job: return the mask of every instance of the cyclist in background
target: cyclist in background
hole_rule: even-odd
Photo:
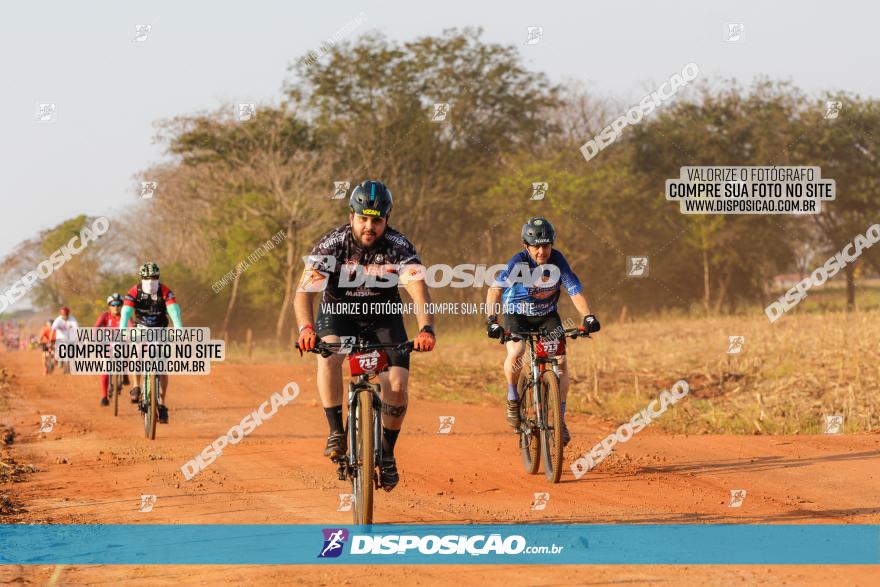
[[[569,384],[568,372],[565,368],[565,339],[557,305],[563,285],[583,319],[583,326],[587,334],[600,331],[600,325],[595,315],[591,313],[589,302],[583,294],[581,284],[560,250],[552,248],[556,237],[555,227],[545,218],[535,217],[523,225],[521,232],[523,250],[513,256],[499,275],[496,286],[491,287],[487,296],[487,333],[490,338],[501,338],[505,329],[512,332],[533,331],[543,328],[552,335],[547,340],[559,339],[555,354],[559,370],[563,446],[572,440],[565,421],[566,400]],[[523,365],[521,359],[526,349],[525,341],[507,341],[507,356],[503,366],[508,390],[507,422],[515,430],[519,430],[520,422],[517,382]],[[542,277],[533,282],[526,277],[508,282],[515,270],[520,276],[532,275],[538,266],[555,266],[558,270],[558,279],[548,279],[546,270]],[[497,310],[499,306],[503,313],[504,327],[498,323]]]
[[[152,262],[146,262],[140,268],[141,282],[131,288],[125,296],[121,313],[120,326],[127,325],[131,319],[136,326],[151,328],[167,328],[170,316],[174,328],[183,328],[180,307],[173,292],[167,285],[160,283],[160,270],[158,265]],[[166,398],[169,382],[168,374],[160,374],[159,422],[167,424],[169,419]],[[135,373],[136,385],[130,391],[132,403],[139,403],[140,397],[141,373]]]
[[[75,334],[76,330],[79,326],[77,320],[70,313],[70,309],[66,306],[60,307],[60,315],[54,321],[51,327],[52,337],[52,342],[58,341],[75,340]]]
[[[52,329],[53,320],[49,318],[43,326],[39,335],[39,344],[42,350],[44,374],[48,374],[48,370],[46,362],[46,355],[52,351],[52,344],[54,340],[54,336]]]
[[[95,324],[95,328],[118,328],[120,323],[120,311],[123,303],[122,298],[119,293],[114,293],[107,298],[107,302],[108,310],[104,311],[98,318]],[[102,397],[100,403],[101,406],[109,406],[108,391],[109,382],[110,376],[105,373],[101,375],[101,385]],[[126,374],[123,377],[123,385],[128,384],[128,378]]]

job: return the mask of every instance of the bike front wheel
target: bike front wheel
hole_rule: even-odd
[[[375,451],[373,433],[373,395],[371,389],[364,389],[359,392],[356,408],[357,412],[355,417],[356,429],[351,432],[355,434],[355,466],[352,479],[354,502],[353,514],[355,524],[362,525],[372,524],[373,518],[373,498],[375,466]]]
[[[156,435],[156,429],[158,417],[158,407],[159,377],[157,375],[147,373],[144,377],[144,388],[142,392],[144,395],[142,399],[144,411],[144,426],[145,436],[149,439],[154,440]]]
[[[525,366],[521,371],[517,387],[520,400],[519,406],[520,416],[520,428],[519,437],[522,462],[525,471],[530,474],[536,474],[540,466],[541,455],[540,450],[540,439],[537,415],[534,403],[531,382],[530,371]]]
[[[558,483],[561,477],[563,456],[562,435],[562,423],[561,404],[558,375],[551,369],[546,369],[541,375],[541,396],[543,425],[541,429],[541,444],[544,462],[545,477],[552,483]]]

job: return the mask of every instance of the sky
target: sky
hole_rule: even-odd
[[[5,4],[0,39],[0,195],[5,220],[0,236],[0,259],[10,253],[17,243],[78,214],[113,214],[137,199],[137,173],[166,159],[163,146],[155,141],[157,122],[177,116],[214,110],[222,105],[240,102],[277,103],[290,64],[341,31],[355,26],[346,38],[381,32],[390,39],[404,41],[439,33],[450,27],[481,26],[485,41],[519,46],[527,67],[543,71],[554,81],[580,80],[598,94],[636,100],[691,61],[699,65],[701,78],[734,78],[746,83],[761,75],[792,81],[811,96],[827,90],[842,90],[880,99],[880,79],[869,62],[878,57],[878,5],[841,0],[833,3],[811,1],[669,2],[481,2],[454,0],[426,3],[396,1],[271,3],[259,0],[199,2],[50,2]],[[40,103],[55,103],[51,122],[38,122],[36,112]],[[745,25],[740,42],[725,40],[728,22]],[[544,28],[538,44],[526,44],[528,26]],[[135,41],[136,24],[151,25],[144,41]]]

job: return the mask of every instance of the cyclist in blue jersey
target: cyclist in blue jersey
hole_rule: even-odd
[[[523,225],[521,233],[524,249],[512,257],[489,290],[487,297],[487,333],[490,338],[501,338],[503,331],[531,331],[544,328],[549,334],[541,340],[544,351],[556,357],[559,366],[563,445],[567,445],[572,439],[564,420],[569,380],[565,364],[565,340],[557,306],[563,286],[570,297],[575,307],[582,316],[584,330],[588,333],[599,332],[600,325],[583,293],[581,282],[572,270],[561,251],[553,248],[557,232],[546,218],[534,217]],[[519,402],[517,383],[523,364],[522,358],[526,349],[525,341],[508,341],[504,369],[508,390],[507,423],[517,431],[520,425]],[[503,313],[503,327],[498,320],[498,309]]]

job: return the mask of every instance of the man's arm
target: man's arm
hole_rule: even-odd
[[[581,293],[577,293],[571,297],[572,302],[580,314],[582,319],[586,316],[592,314],[590,307],[589,302],[585,296]]]
[[[183,328],[182,319],[181,309],[179,303],[172,300],[172,303],[166,307],[166,310],[171,319],[174,328]],[[119,324],[122,324],[121,320]]]
[[[490,287],[487,294],[486,303],[486,313],[487,317],[496,316],[502,313],[500,304],[502,297],[503,288]]]
[[[297,325],[299,329],[308,324],[313,324],[314,320],[313,309],[313,303],[316,296],[317,292],[297,291],[294,298],[294,309]]]
[[[425,282],[422,278],[417,280],[411,280],[406,283],[405,287],[416,307],[415,312],[417,319],[420,330],[426,326],[433,327],[433,315],[424,311],[427,305],[431,303],[431,298]]]

